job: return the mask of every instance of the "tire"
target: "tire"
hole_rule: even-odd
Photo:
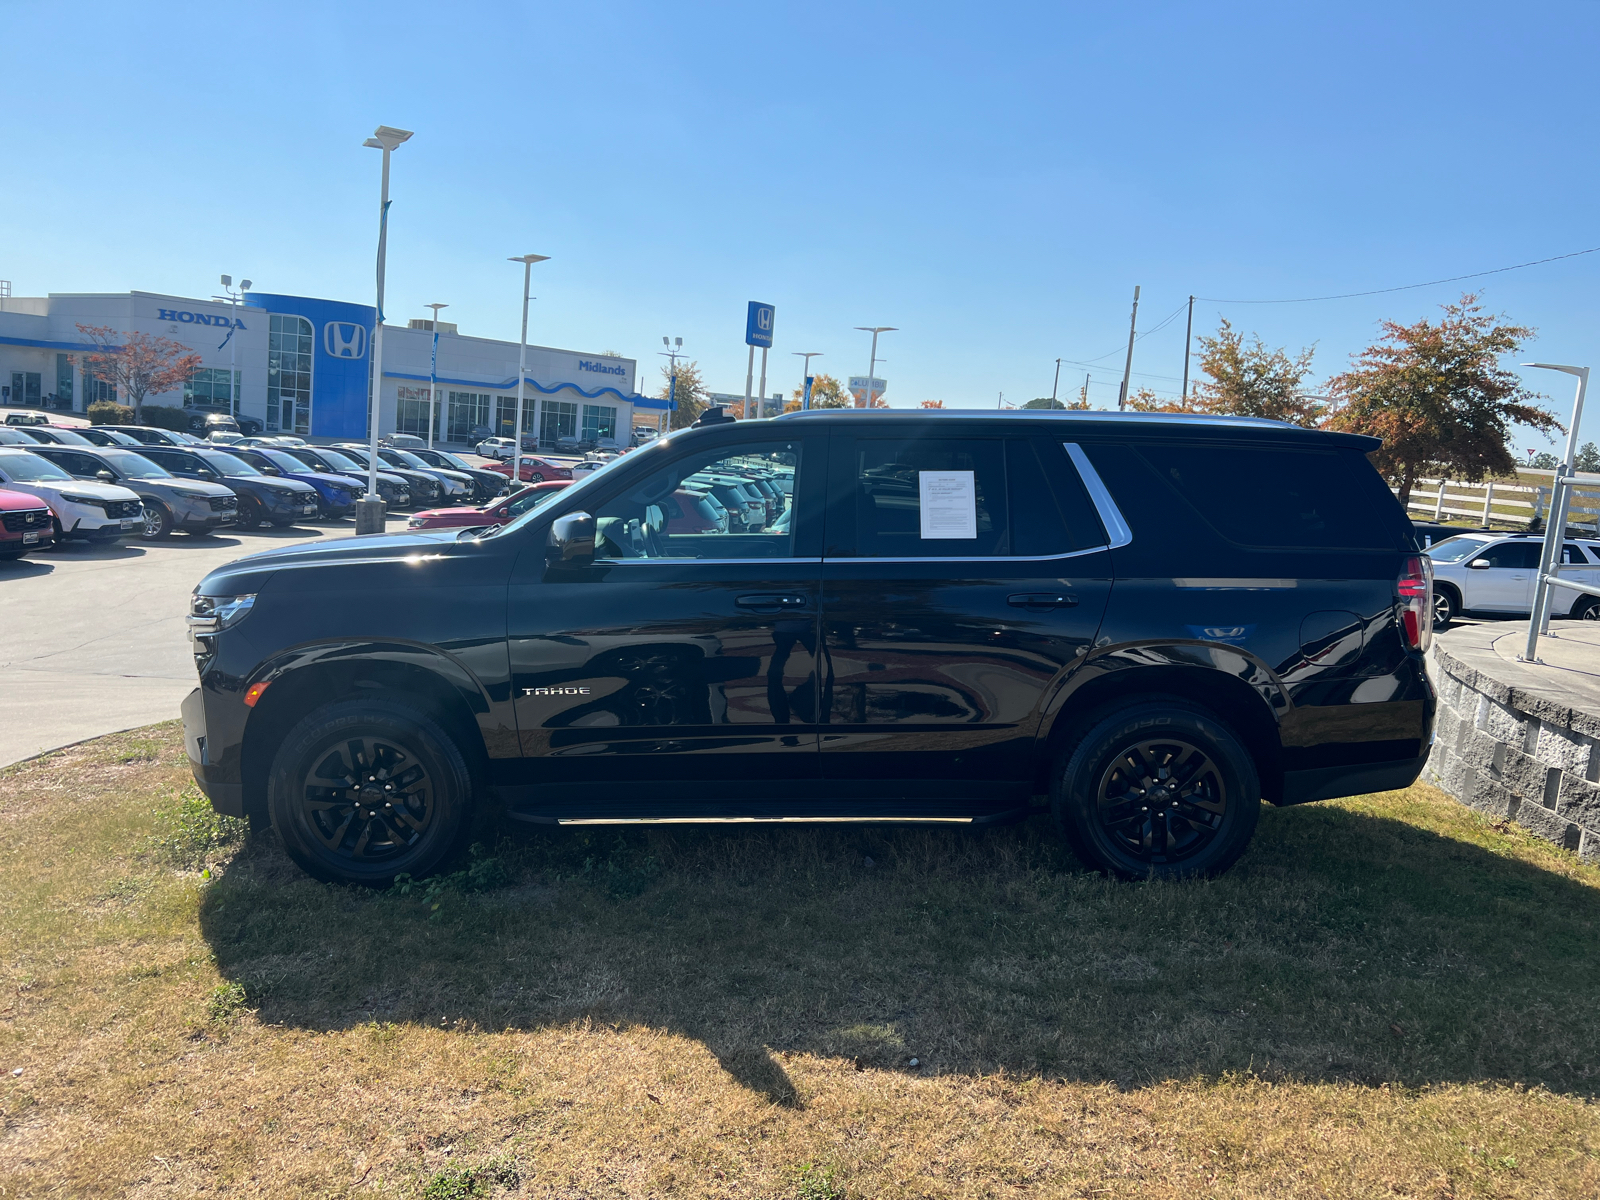
[[[1452,590],[1435,588],[1433,602],[1433,631],[1438,632],[1447,628],[1459,614],[1459,603]]]
[[[239,498],[237,528],[241,530],[252,531],[259,529],[264,519],[261,507],[258,501],[242,494]]]
[[[275,757],[268,780],[268,810],[288,853],[307,873],[325,881],[379,887],[389,885],[397,874],[427,875],[457,851],[471,827],[472,780],[459,749],[439,725],[419,712],[390,701],[346,700],[313,711],[289,732]],[[346,779],[359,778],[360,769],[367,769],[370,779],[360,792],[341,786]],[[397,820],[393,808],[396,796],[403,796]]]
[[[1574,618],[1589,621],[1600,621],[1600,601],[1593,597],[1587,597],[1582,600],[1570,614]]]
[[[1247,848],[1258,822],[1261,791],[1255,763],[1233,732],[1216,717],[1180,700],[1152,700],[1117,709],[1099,720],[1058,763],[1052,782],[1052,810],[1059,828],[1084,863],[1125,879],[1171,879],[1215,876],[1230,867]],[[1158,773],[1165,769],[1183,783],[1177,790]]]
[[[541,472],[537,471],[532,471],[527,480],[530,485],[544,483],[544,478]]]
[[[141,539],[147,541],[161,540],[170,536],[174,527],[174,521],[171,513],[165,506],[158,503],[144,505],[144,522],[140,535]]]

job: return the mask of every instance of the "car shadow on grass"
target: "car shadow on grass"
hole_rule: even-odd
[[[251,839],[204,901],[201,926],[226,976],[241,983],[263,1021],[320,1029],[386,1021],[500,1030],[595,1022],[675,1031],[703,1042],[737,1081],[783,1105],[800,1102],[780,1060],[787,1051],[842,1057],[864,1067],[938,1072],[997,1072],[1138,1086],[1166,1079],[1244,1073],[1278,1079],[1380,1083],[1501,1082],[1593,1096],[1600,1078],[1600,888],[1581,867],[1570,877],[1506,854],[1477,817],[1410,793],[1393,798],[1471,832],[1485,846],[1386,815],[1326,804],[1266,811],[1252,851],[1223,879],[1177,884],[1122,884],[1083,870],[1042,820],[985,833],[901,827],[579,829],[501,843],[473,859],[478,883],[508,880],[477,891],[471,874],[405,895],[323,886],[303,877],[269,834]]]

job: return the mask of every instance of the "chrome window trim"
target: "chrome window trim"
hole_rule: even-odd
[[[1132,540],[1132,534],[1114,500],[1087,456],[1078,443],[1064,442],[1064,447],[1075,466],[1106,529],[1109,539],[1107,548],[1113,549],[1128,545]]]
[[[596,557],[593,561],[596,565],[603,565],[678,564],[700,563],[715,565],[742,565],[767,564],[780,565],[817,564],[823,562],[821,558],[746,558],[720,559],[675,557],[644,557],[615,560]]]
[[[1058,561],[1103,552],[1109,547],[1101,545],[1057,555],[1035,556],[1001,555],[972,556],[884,557],[834,557],[821,560],[826,563],[887,563],[904,564],[927,563],[992,563],[996,564]]]

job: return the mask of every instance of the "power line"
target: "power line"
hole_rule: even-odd
[[[1295,304],[1363,297],[1418,289],[1503,273],[1600,252],[1600,246],[1592,248],[1499,268],[1419,283],[1352,293],[1303,298],[1258,300],[1254,299],[1225,299],[1206,297],[1195,297],[1208,303],[1233,304]]]

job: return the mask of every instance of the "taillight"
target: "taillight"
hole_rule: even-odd
[[[1401,605],[1401,620],[1403,635],[1409,648],[1426,652],[1431,644],[1431,617],[1433,584],[1431,562],[1426,556],[1411,556],[1406,559],[1403,570],[1397,581],[1397,592]]]

